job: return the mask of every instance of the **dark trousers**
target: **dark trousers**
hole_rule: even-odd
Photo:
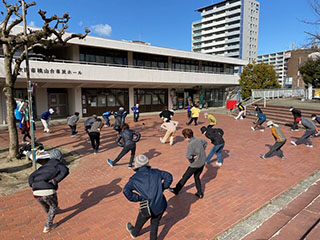
[[[78,126],[74,125],[75,126],[69,125],[70,128],[72,132],[72,135],[76,135],[77,131],[76,133],[76,127]]]
[[[303,136],[302,136],[295,142],[298,146],[300,144],[305,140],[307,141],[308,145],[312,145],[312,143],[310,139],[309,139],[311,135],[313,135],[315,132],[315,130],[306,130]]]
[[[117,157],[113,162],[113,164],[115,164],[124,156],[130,151],[131,151],[131,155],[129,165],[132,165],[134,159],[136,148],[136,144],[134,143],[135,144],[131,144],[124,147],[123,148],[122,150]]]
[[[187,115],[190,120],[191,116],[191,111],[188,111],[187,114]]]
[[[151,225],[150,236],[150,240],[155,240],[157,239],[158,227],[163,214],[164,213],[162,213],[158,215],[153,215],[153,213],[151,217],[146,217],[144,216],[139,212],[134,228],[132,233],[134,237],[138,236],[139,233],[144,224],[151,218]]]
[[[274,152],[278,151],[280,157],[283,158],[284,156],[282,150],[281,151],[282,146],[284,146],[286,142],[286,140],[282,142],[275,142],[275,143],[271,148],[265,155],[265,157],[270,157]]]
[[[22,134],[24,134],[23,139],[23,141],[26,141],[27,136],[31,141],[31,137],[29,131],[22,131]]]
[[[134,122],[138,122],[139,116],[139,112],[134,112]]]
[[[195,184],[197,189],[197,193],[200,195],[203,195],[202,190],[200,178],[200,174],[202,173],[204,166],[203,166],[199,168],[194,168],[188,167],[186,171],[180,181],[177,183],[175,188],[174,189],[175,193],[178,194],[188,180],[193,174],[194,176]]]
[[[98,151],[100,143],[100,133],[98,132],[89,132],[89,136],[91,141],[92,148],[97,151]]]
[[[262,121],[258,119],[256,122],[255,126],[254,127],[255,130],[258,126],[261,130],[262,128],[262,124],[266,121]]]
[[[186,124],[189,125],[194,121],[195,124],[193,125],[198,125],[197,121],[198,119],[198,117],[192,117],[188,123]]]
[[[297,117],[294,117],[294,121],[292,127],[293,130],[298,129],[298,125],[296,121]]]

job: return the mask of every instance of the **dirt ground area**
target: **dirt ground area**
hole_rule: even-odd
[[[28,178],[30,174],[34,171],[33,164],[32,160],[28,160],[25,156],[20,160],[13,161],[9,162],[7,161],[6,157],[8,153],[8,148],[0,148],[0,195],[5,196],[13,193],[21,189],[29,187],[28,182]],[[69,170],[71,171],[77,167],[80,163],[81,157],[77,152],[64,148],[58,148],[63,154],[63,159],[64,163],[68,166]],[[46,147],[45,150],[50,151],[53,147]],[[37,163],[37,168],[41,167],[41,164]]]

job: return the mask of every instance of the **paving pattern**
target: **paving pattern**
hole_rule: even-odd
[[[314,147],[310,149],[304,145],[295,147],[290,144],[290,140],[294,140],[302,135],[304,131],[292,132],[286,127],[285,132],[288,138],[287,144],[283,148],[286,159],[282,160],[276,156],[263,160],[259,158],[259,153],[265,153],[274,142],[269,129],[263,132],[259,131],[251,132],[252,120],[237,120],[227,115],[215,114],[219,125],[225,132],[225,137],[226,144],[223,152],[224,164],[221,168],[216,167],[214,163],[206,166],[201,178],[205,198],[199,200],[193,195],[196,191],[193,179],[189,180],[184,188],[178,196],[173,195],[169,191],[165,192],[168,202],[168,207],[161,221],[159,229],[159,239],[188,239],[193,240],[212,239],[261,207],[274,198],[316,171],[320,169],[319,153],[320,143],[320,137],[312,139]],[[138,210],[138,204],[127,201],[122,192],[123,187],[134,172],[128,168],[129,155],[120,160],[116,166],[112,168],[107,165],[106,158],[114,159],[121,150],[114,142],[116,136],[114,131],[110,128],[103,128],[99,155],[94,155],[83,129],[83,124],[79,123],[79,136],[70,138],[70,129],[66,126],[53,126],[53,133],[47,134],[43,133],[38,129],[36,135],[39,141],[47,145],[71,149],[78,152],[82,157],[80,165],[59,185],[58,196],[60,209],[55,219],[59,227],[47,234],[42,233],[46,216],[41,207],[33,197],[30,189],[22,190],[14,194],[0,198],[0,239],[131,239],[125,228],[126,223],[130,220],[134,225]],[[182,136],[182,129],[186,127],[186,114],[177,114],[173,119],[179,121],[179,128],[177,132],[174,145],[160,144],[159,138],[165,134],[158,131],[161,121],[157,116],[142,116],[140,122],[134,124],[131,119],[127,119],[132,128],[141,132],[142,137],[137,146],[137,154],[143,153],[149,157],[151,166],[171,172],[174,177],[173,185],[180,179],[188,165],[188,161],[184,157],[187,145]],[[196,136],[206,138],[200,134],[200,127],[207,122],[202,115],[199,126],[190,126],[194,131]],[[137,239],[149,239],[149,223],[147,223]],[[7,146],[7,134],[3,131],[0,135],[0,146]],[[207,153],[212,148],[209,142]]]

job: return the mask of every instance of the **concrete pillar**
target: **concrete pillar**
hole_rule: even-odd
[[[75,112],[79,112],[79,117],[83,117],[82,106],[82,99],[81,88],[79,87],[75,87],[73,88],[69,88],[68,91],[68,110],[70,115],[71,115]]]
[[[40,118],[40,116],[44,111],[48,110],[48,97],[47,88],[37,88],[36,91],[36,102],[37,114],[37,118]]]
[[[133,87],[129,87],[129,114],[133,114],[133,110],[132,112],[131,107],[133,107],[136,103],[134,101],[134,89]]]
[[[133,52],[128,52],[128,66],[133,66]]]

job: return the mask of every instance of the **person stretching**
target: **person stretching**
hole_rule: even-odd
[[[304,126],[306,130],[303,136],[300,137],[296,142],[292,141],[291,142],[292,145],[296,146],[300,144],[305,140],[307,141],[307,147],[313,147],[311,140],[309,139],[314,133],[315,135],[316,129],[316,125],[309,119],[302,117],[303,118],[298,118],[296,119],[297,123],[301,124]]]
[[[175,121],[164,119],[164,123],[160,127],[166,130],[166,133],[164,137],[162,139],[160,136],[160,141],[161,143],[165,143],[168,138],[170,138],[170,142],[169,145],[171,146],[173,145],[174,135],[176,131],[176,126],[177,128],[178,123],[179,122]]]
[[[192,113],[190,121],[187,123],[185,124],[190,125],[194,120],[194,124],[195,126],[198,125],[197,121],[201,111],[198,107],[198,105],[196,105],[191,108],[191,113]]]
[[[264,131],[263,127],[262,129],[262,125],[266,120],[266,115],[260,112],[259,112],[256,114],[257,118],[255,124],[255,126],[250,128],[253,130],[251,131],[255,131],[257,128],[258,126],[260,130],[260,131]]]
[[[136,149],[136,142],[140,141],[141,134],[133,130],[129,129],[129,125],[126,123],[124,123],[120,135],[117,137],[116,142],[119,146],[123,147],[122,151],[119,154],[114,161],[113,161],[109,159],[107,161],[108,164],[112,167],[124,156],[130,151],[131,151],[131,155],[130,160],[128,167],[130,170],[132,167]],[[123,143],[122,144],[121,139],[123,139]]]

